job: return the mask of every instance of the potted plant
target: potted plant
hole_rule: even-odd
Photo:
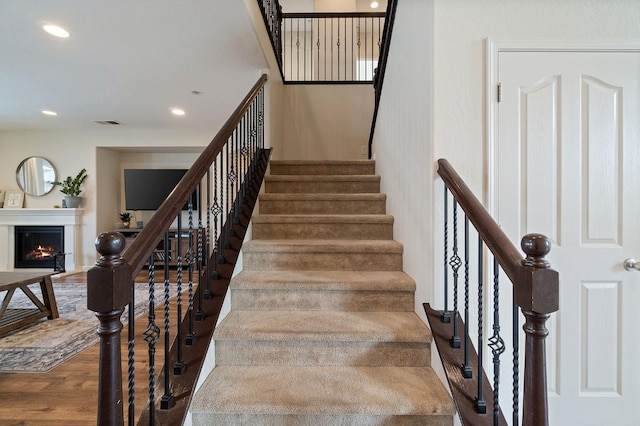
[[[128,212],[124,212],[119,214],[120,222],[121,220],[120,224],[123,229],[129,228],[130,226],[131,217],[131,213]]]
[[[81,200],[80,194],[82,191],[82,185],[87,177],[86,169],[83,168],[75,177],[68,176],[64,181],[54,181],[53,184],[61,187],[60,191],[65,195],[65,205],[69,208],[75,208],[79,207]]]

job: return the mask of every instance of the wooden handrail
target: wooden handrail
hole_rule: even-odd
[[[160,240],[175,218],[180,212],[194,190],[204,177],[209,167],[220,152],[249,107],[267,81],[267,75],[263,74],[258,80],[243,100],[225,123],[209,145],[201,154],[181,180],[173,191],[135,239],[130,246],[125,249],[122,256],[131,269],[131,280],[135,278],[155,249]]]
[[[524,258],[447,160],[441,158],[438,162],[438,174],[463,211],[512,283],[514,303],[519,306],[526,320],[523,327],[526,336],[525,351],[523,409],[523,426],[548,425],[548,417],[545,340],[548,333],[545,324],[551,313],[559,309],[559,274],[550,268],[550,264],[545,258],[551,248],[551,240],[542,234],[528,234],[522,238],[521,247],[527,256]]]
[[[550,249],[550,244],[546,238],[539,234],[531,234],[520,243],[527,254],[525,259],[476,197],[446,159],[439,159],[438,164],[438,174],[442,179],[482,238],[484,242],[493,254],[504,271],[514,285],[514,300],[523,310],[534,311],[540,313],[550,313],[558,310],[559,298],[558,275],[556,271],[549,269],[549,264],[543,259]]]
[[[380,55],[376,72],[373,83],[375,92],[374,109],[368,144],[368,158],[372,159],[372,148],[373,140],[377,119],[383,84],[386,72],[386,69],[396,13],[398,0],[389,0],[387,7],[385,24],[380,49]]]
[[[325,18],[348,17],[366,17],[370,18],[377,17],[385,17],[387,13],[381,12],[299,12],[295,13],[283,13],[282,16],[284,18]]]

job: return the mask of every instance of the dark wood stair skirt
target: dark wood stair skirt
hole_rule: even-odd
[[[436,344],[447,378],[454,402],[462,424],[470,426],[488,426],[493,425],[494,395],[492,387],[484,371],[483,372],[483,391],[486,404],[486,414],[477,414],[475,407],[475,399],[477,395],[477,372],[478,362],[476,348],[471,344],[469,350],[470,363],[474,376],[470,379],[463,378],[461,367],[464,363],[464,351],[462,347],[457,349],[451,348],[450,339],[452,335],[453,323],[443,323],[441,319],[442,311],[432,309],[429,303],[423,303],[432,333],[433,340]],[[463,321],[458,317],[458,327],[460,338],[464,345],[465,333]],[[501,426],[507,426],[506,420],[500,408],[498,423]],[[492,368],[492,361],[489,366],[485,361],[485,368]],[[512,389],[502,390],[510,393]],[[511,374],[510,368],[507,373]]]

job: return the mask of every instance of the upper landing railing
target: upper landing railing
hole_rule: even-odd
[[[371,84],[374,80],[379,60],[386,13],[283,13],[277,0],[258,0],[277,60],[286,84]]]

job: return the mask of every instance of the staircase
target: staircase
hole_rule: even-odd
[[[373,161],[325,162],[293,161],[271,161],[271,175],[265,178],[266,191],[259,199],[260,214],[253,217],[253,240],[243,245],[243,271],[231,282],[231,311],[214,332],[216,366],[195,396],[191,408],[195,425],[453,425],[453,402],[430,366],[431,332],[414,312],[415,281],[402,272],[402,245],[392,239],[393,217],[385,214],[385,195],[379,193],[380,177],[375,175]]]

